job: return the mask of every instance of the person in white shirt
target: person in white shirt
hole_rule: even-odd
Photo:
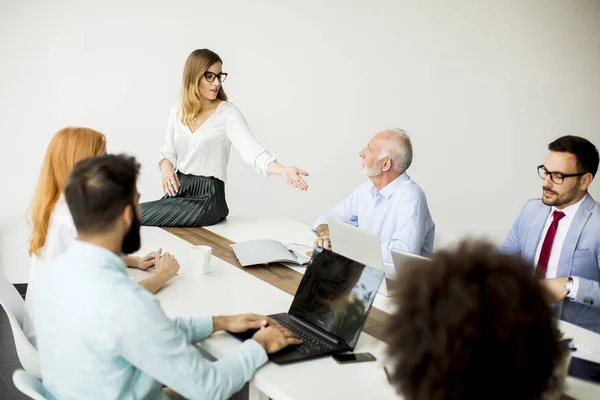
[[[416,182],[412,181],[406,172],[412,162],[412,147],[409,137],[403,129],[393,128],[377,133],[359,153],[362,160],[362,171],[368,178],[338,205],[319,216],[313,225],[313,232],[317,234],[315,245],[327,248],[331,246],[327,221],[330,217],[376,234],[380,239],[383,263],[391,263],[391,250],[396,249],[425,256],[431,255],[433,251],[435,225],[430,214],[426,197],[423,191]]]
[[[168,226],[193,227],[213,225],[227,217],[229,211],[225,197],[225,183],[227,179],[227,169],[232,143],[244,161],[260,174],[267,176],[271,174],[280,175],[288,185],[304,191],[309,187],[301,176],[309,176],[306,172],[294,167],[285,167],[278,163],[275,156],[268,152],[256,139],[239,109],[229,102],[222,85],[228,74],[222,71],[222,60],[217,54],[207,49],[194,50],[188,57],[184,69],[180,102],[171,108],[167,127],[166,140],[160,154],[161,185],[165,195],[161,200],[142,203],[142,226]]]
[[[38,287],[41,274],[47,264],[65,252],[77,238],[77,232],[63,194],[70,173],[77,162],[86,158],[95,157],[106,153],[106,140],[104,134],[88,128],[70,127],[61,130],[55,134],[50,143],[45,155],[35,193],[30,206],[31,230],[29,241],[29,253],[31,257],[31,267],[25,302],[24,331],[31,343],[36,346],[37,342],[32,318],[36,288]],[[152,293],[157,291],[176,274],[178,267],[159,270],[155,275],[140,282],[142,286]],[[143,257],[123,256],[123,259],[128,266],[144,270],[154,266],[156,256],[160,257],[161,249]]]

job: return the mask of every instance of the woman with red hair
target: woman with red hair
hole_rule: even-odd
[[[63,253],[78,236],[68,207],[62,194],[72,169],[80,160],[106,154],[106,139],[103,134],[92,129],[79,127],[68,127],[57,132],[52,139],[46,152],[33,199],[30,206],[31,232],[29,239],[29,253],[32,258],[30,276],[25,303],[24,332],[34,346],[36,345],[35,335],[31,318],[36,284],[45,265]],[[176,274],[175,270],[160,270],[153,276],[139,283],[153,294]],[[154,265],[155,254],[159,253],[161,249],[156,253],[150,253],[144,257],[122,256],[128,266],[146,270]]]

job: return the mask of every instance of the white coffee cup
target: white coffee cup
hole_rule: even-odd
[[[198,274],[203,275],[208,274],[211,270],[212,247],[204,245],[192,245],[189,250],[190,256],[189,258],[191,270]]]

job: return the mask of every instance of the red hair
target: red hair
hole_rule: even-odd
[[[34,196],[30,206],[31,214],[30,214],[32,229],[29,240],[29,255],[39,255],[39,251],[45,244],[51,213],[66,185],[69,175],[75,164],[83,159],[97,156],[106,153],[106,139],[103,134],[89,128],[73,127],[68,127],[57,132],[52,139],[47,149],[40,173]]]

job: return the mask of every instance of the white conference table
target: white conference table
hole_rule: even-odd
[[[142,227],[142,255],[159,247],[174,254],[179,259],[181,266],[179,274],[156,295],[168,316],[226,315],[250,312],[265,314],[270,314],[288,311],[293,299],[291,295],[214,256],[211,262],[212,271],[206,275],[197,275],[188,260],[190,243],[159,228]],[[282,366],[270,362],[259,369],[250,383],[250,400],[260,400],[270,398],[275,400],[334,399],[367,399],[380,400],[401,398],[387,381],[383,368],[386,347],[384,343],[362,332],[354,352],[370,352],[377,358],[376,362],[340,365],[329,357]],[[235,242],[269,237],[287,244],[291,242],[312,245],[315,238],[307,225],[287,219],[276,219],[236,216],[206,229]],[[593,353],[574,355],[600,363],[600,335],[560,321],[560,329]],[[229,334],[221,332],[200,343],[201,349],[218,359],[236,349],[241,343]],[[600,386],[569,377],[565,393],[574,398],[583,400],[600,398]],[[389,313],[394,310],[390,299],[378,294],[373,306]],[[140,280],[148,276],[148,272],[132,269],[128,270],[135,279]]]

